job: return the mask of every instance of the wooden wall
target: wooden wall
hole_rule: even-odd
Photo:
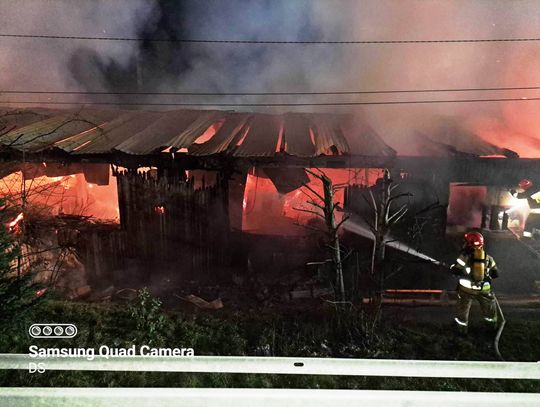
[[[187,180],[162,174],[158,177],[148,172],[140,174],[134,172],[122,171],[117,173],[120,217],[121,226],[126,240],[124,246],[126,258],[139,260],[148,273],[170,272],[180,279],[206,281],[213,280],[213,275],[220,266],[227,263],[228,244],[230,231],[228,212],[228,194],[227,181],[218,176],[213,185],[207,185],[204,181],[198,182],[196,188],[194,177]]]

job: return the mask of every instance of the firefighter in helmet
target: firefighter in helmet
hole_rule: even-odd
[[[530,210],[529,214],[525,223],[523,234],[524,237],[532,238],[540,234],[540,191],[536,192],[532,180],[524,179],[519,182],[517,189],[511,191],[513,196],[519,199],[527,199]]]
[[[469,232],[464,235],[465,242],[464,246],[455,264],[451,266],[453,273],[459,278],[457,304],[457,310],[455,320],[458,329],[462,334],[467,332],[470,308],[474,300],[478,301],[483,315],[484,321],[494,328],[497,322],[495,298],[492,289],[491,280],[498,277],[498,272],[496,264],[493,258],[486,253],[484,249],[484,239],[483,235],[477,232]]]

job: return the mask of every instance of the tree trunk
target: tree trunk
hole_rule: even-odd
[[[323,184],[324,196],[324,213],[326,224],[330,237],[331,248],[330,249],[336,275],[336,290],[339,301],[345,301],[345,294],[342,263],[339,238],[335,220],[334,212],[335,206],[334,207],[332,181],[326,176],[322,176],[321,179]]]

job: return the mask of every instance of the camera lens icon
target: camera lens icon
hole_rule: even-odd
[[[33,338],[73,338],[77,333],[77,327],[73,324],[33,324],[29,329],[29,335]]]
[[[30,334],[32,337],[36,337],[41,335],[42,330],[40,329],[42,328],[36,325],[33,325],[30,329]]]
[[[66,326],[64,331],[65,333],[65,335],[72,337],[77,333],[77,331],[76,327],[69,325],[67,326]]]

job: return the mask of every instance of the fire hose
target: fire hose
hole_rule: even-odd
[[[501,361],[505,361],[501,354],[499,350],[499,341],[503,330],[506,323],[503,313],[498,300],[494,294],[493,295],[497,311],[497,315],[498,327],[494,342],[494,348],[497,356]]]

